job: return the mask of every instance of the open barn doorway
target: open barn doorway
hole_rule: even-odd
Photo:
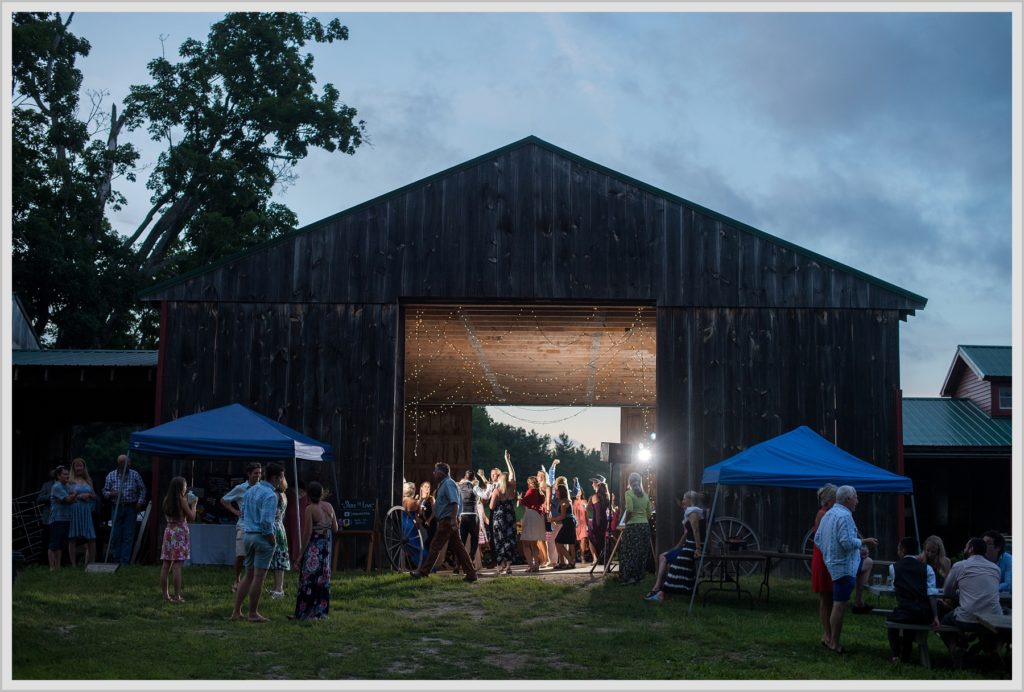
[[[647,442],[656,428],[656,312],[653,305],[507,304],[466,305],[409,303],[403,306],[405,439],[403,478],[418,483],[431,478],[432,465],[443,460],[457,470],[493,467],[498,460],[473,458],[473,408],[487,406],[551,408],[620,407],[619,430],[610,430],[606,441]],[[629,465],[616,468],[627,475],[632,469]],[[523,460],[535,469],[538,460]]]

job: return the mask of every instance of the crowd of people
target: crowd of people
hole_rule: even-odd
[[[466,471],[457,483],[445,462],[434,465],[432,482],[403,484],[404,527],[418,539],[420,527],[427,538],[414,548],[409,574],[421,580],[446,563],[467,582],[477,582],[479,569],[492,568],[499,575],[511,574],[513,565],[525,563],[527,573],[607,562],[613,538],[620,530],[619,581],[627,586],[645,580],[652,551],[651,520],[653,502],[638,473],[629,474],[622,515],[603,475],[591,478],[592,493],[585,495],[577,479],[557,474],[558,460],[528,476],[521,491],[507,450],[504,469]],[[320,483],[312,482],[298,493],[301,521],[297,561],[291,555],[285,523],[288,486],[281,463],[250,463],[244,481],[225,493],[219,502],[236,518],[233,620],[268,621],[259,609],[268,571],[272,574],[271,599],[285,596],[285,574],[296,566],[299,574],[293,618],[303,620],[326,618],[330,610],[331,552],[338,521]],[[1012,559],[1002,534],[993,530],[967,540],[962,559],[953,564],[940,537],[928,536],[920,547],[914,537],[901,538],[888,577],[897,605],[886,617],[892,623],[932,626],[947,645],[955,666],[962,665],[969,635],[977,636],[982,650],[994,650],[996,643],[988,619],[1005,614],[999,597],[1012,589]],[[123,454],[98,491],[83,458],[55,468],[41,490],[50,570],[60,569],[63,552],[68,549],[72,566],[77,563],[77,543],[83,543],[86,564],[96,560],[96,513],[101,497],[113,505],[109,551],[116,562],[129,563],[137,513],[145,504],[146,486]],[[817,491],[818,509],[812,524],[811,590],[818,595],[822,646],[840,655],[846,652],[842,636],[847,609],[862,614],[873,609],[863,601],[874,565],[869,551],[880,543],[877,538],[860,536],[853,516],[859,502],[855,487],[828,483]],[[691,489],[675,497],[683,516],[680,540],[656,559],[655,582],[644,599],[660,603],[670,594],[691,595],[698,585],[698,566],[708,535],[702,494]],[[161,505],[164,518],[159,584],[165,603],[184,603],[182,566],[190,557],[189,522],[196,520],[196,497],[182,476],[172,478]],[[894,666],[909,661],[914,632],[889,627],[890,661]]]
[[[505,452],[505,471],[495,466],[486,476],[483,469],[465,471],[457,483],[451,477],[450,466],[441,462],[434,467],[432,483],[404,483],[402,505],[405,512],[403,527],[412,544],[410,573],[418,579],[447,566],[456,574],[465,572],[467,581],[473,581],[479,569],[495,569],[497,575],[510,575],[514,564],[525,564],[525,573],[565,570],[606,561],[613,544],[609,538],[620,524],[620,511],[603,475],[591,478],[592,494],[585,494],[577,477],[570,480],[557,472],[558,459],[525,478],[524,488],[520,487],[509,453]],[[643,577],[651,547],[649,520],[653,506],[638,474],[632,474],[625,498],[620,576],[624,583],[636,583]],[[426,534],[421,546],[418,542],[418,527]]]
[[[1005,539],[1000,532],[992,530],[968,540],[963,550],[964,559],[951,564],[940,536],[928,536],[921,548],[914,537],[904,537],[898,542],[897,559],[889,566],[889,579],[897,605],[887,616],[888,622],[917,625],[930,625],[946,643],[955,667],[963,665],[968,635],[978,635],[981,650],[994,652],[997,642],[989,621],[1005,614],[1000,602],[1000,593],[1009,593],[1012,585],[1011,555],[1005,551]],[[867,589],[872,569],[869,548],[879,545],[877,538],[860,536],[852,516],[858,505],[857,490],[851,486],[827,484],[818,491],[819,509],[814,521],[814,553],[812,561],[812,588],[819,596],[823,646],[839,654],[847,652],[841,639],[847,606],[854,597],[853,613],[870,612],[871,607],[863,603],[862,592]],[[891,664],[896,665],[908,662],[914,635],[913,631],[888,628]]]
[[[117,468],[109,472],[98,492],[84,459],[79,457],[74,458],[69,466],[58,465],[49,473],[35,500],[42,507],[43,541],[47,548],[47,559],[50,570],[60,570],[65,552],[72,566],[78,566],[79,545],[84,546],[84,562],[86,566],[99,560],[96,552],[97,526],[101,498],[111,503],[111,533],[109,547],[110,557],[116,562],[127,564],[131,559],[137,514],[144,505],[146,490],[141,477],[130,465],[125,454],[117,458]]]

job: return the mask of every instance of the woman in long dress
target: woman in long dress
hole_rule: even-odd
[[[645,576],[647,560],[651,550],[651,538],[649,520],[652,505],[649,495],[644,491],[640,474],[634,472],[629,475],[629,487],[625,494],[625,511],[623,518],[625,528],[621,543],[620,572],[620,583],[624,585],[636,584]]]
[[[690,594],[697,586],[697,567],[707,533],[704,512],[701,506],[701,494],[691,489],[676,498],[684,512],[683,521],[683,533],[677,546],[659,556],[658,575],[654,586],[644,599],[652,601],[662,601],[666,593],[677,593]]]
[[[589,530],[589,538],[592,550],[596,561],[603,563],[606,559],[605,551],[608,529],[608,512],[610,504],[606,483],[597,479],[594,484],[594,494],[590,497],[591,515]]]
[[[273,585],[270,594],[273,600],[284,596],[284,573],[291,570],[291,561],[286,529],[284,525],[284,518],[288,505],[287,493],[288,485],[285,477],[282,473],[277,491],[278,504],[275,516],[275,523],[274,527],[276,540],[275,548],[269,568],[273,573]]]
[[[576,497],[573,503],[573,512],[576,522],[576,538],[580,561],[586,563],[586,557],[588,549],[587,503],[582,494],[582,489],[577,488],[576,493]],[[591,550],[591,564],[595,558]]]
[[[832,595],[833,591],[832,579],[825,564],[822,552],[815,543],[813,548],[811,572],[812,591],[819,595],[819,617],[822,628],[821,642],[825,646],[832,649],[831,625],[830,620],[833,603]],[[837,487],[833,484],[828,482],[818,490],[817,495],[819,506],[812,527],[812,535],[816,534],[821,519],[828,510],[835,504]]]
[[[305,510],[302,526],[302,553],[299,584],[297,594],[294,618],[302,620],[322,619],[328,617],[330,605],[331,553],[334,532],[338,532],[338,522],[333,508],[328,502],[322,502],[323,489],[321,484],[315,481],[308,484],[307,493],[310,503]]]
[[[172,478],[162,504],[162,508],[165,516],[165,526],[161,550],[162,565],[160,575],[160,585],[164,602],[183,603],[182,588],[182,564],[190,558],[190,534],[188,522],[195,520],[197,499],[195,495],[187,495],[187,481],[181,476]],[[169,575],[173,578],[174,596],[169,595],[168,580]]]
[[[71,520],[69,530],[70,545],[69,549],[70,561],[73,567],[77,565],[77,556],[78,540],[86,541],[85,554],[85,566],[95,560],[96,540],[96,533],[93,518],[93,511],[96,506],[96,493],[84,459],[76,458],[72,461],[70,475],[70,484],[76,495],[76,501],[71,507]]]
[[[505,458],[508,471],[500,474],[490,500],[493,547],[499,574],[511,574],[511,568],[517,552],[518,536],[516,527],[515,504],[516,499],[515,482],[515,473],[510,461],[510,455],[506,449]]]

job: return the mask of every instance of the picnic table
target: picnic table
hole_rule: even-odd
[[[767,561],[762,553],[751,551],[734,551],[705,556],[705,568],[707,575],[699,580],[697,587],[698,592],[703,591],[705,604],[710,593],[718,591],[734,593],[740,601],[745,594],[748,598],[753,608],[753,594],[741,585],[742,574],[741,563],[759,563],[763,566]],[[765,582],[762,576],[762,584]],[[763,568],[762,573],[766,574]]]

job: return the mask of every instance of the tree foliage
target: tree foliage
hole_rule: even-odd
[[[472,423],[473,428],[472,457],[474,469],[505,468],[503,457],[504,450],[508,448],[518,479],[524,479],[528,475],[535,474],[542,465],[547,469],[555,458],[559,458],[558,473],[569,478],[578,477],[585,490],[590,491],[586,480],[598,473],[607,474],[607,465],[600,461],[600,451],[588,449],[585,445],[577,445],[563,432],[553,441],[550,436],[494,421],[483,407],[474,407]]]
[[[76,58],[88,55],[91,45],[68,31],[73,14],[64,20],[60,14],[15,13],[12,22],[12,70],[13,106],[12,128],[13,286],[26,304],[37,333],[58,346],[97,347],[103,345],[123,346],[116,335],[128,331],[128,325],[111,320],[115,304],[125,299],[121,278],[125,260],[120,241],[106,220],[104,211],[108,204],[117,209],[124,200],[112,190],[110,182],[121,175],[129,177],[137,155],[133,146],[92,138],[105,130],[99,115],[99,95],[93,95],[93,107],[84,120],[78,116],[82,74],[75,66]],[[116,110],[111,112],[115,127],[118,121]]]
[[[26,303],[37,332],[59,347],[123,347],[151,344],[155,336],[152,317],[136,299],[138,291],[157,280],[183,273],[294,229],[298,218],[289,208],[272,200],[275,190],[294,181],[294,167],[313,147],[353,154],[366,135],[355,109],[342,103],[339,90],[328,82],[317,92],[313,57],[303,49],[309,44],[347,40],[348,30],[336,19],[326,24],[298,13],[231,13],[212,26],[205,42],[189,38],[181,44],[176,63],[160,56],[148,64],[151,83],[132,86],[122,109],[112,106],[109,118],[99,115],[105,93],[91,94],[92,110],[83,118],[79,115],[82,77],[74,62],[89,53],[90,44],[69,31],[73,14],[15,13],[12,34],[14,113],[14,287]],[[123,133],[143,129],[164,146],[146,182],[153,195],[138,227],[127,238],[114,233],[105,215],[127,202],[113,187],[118,178],[133,179],[139,154],[132,145],[119,143]]]

